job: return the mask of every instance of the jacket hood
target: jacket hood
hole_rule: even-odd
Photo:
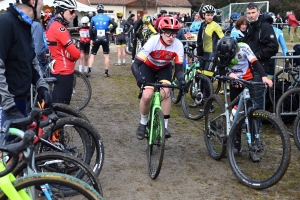
[[[271,24],[274,22],[272,17],[271,16],[267,14],[263,14],[262,16],[263,16],[262,22],[267,22]]]

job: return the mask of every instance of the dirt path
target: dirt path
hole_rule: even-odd
[[[300,181],[299,166],[300,159],[298,150],[293,146],[292,162],[286,176],[276,185],[262,191],[254,190],[240,184],[234,176],[226,159],[215,161],[208,154],[205,146],[202,129],[203,121],[192,121],[185,118],[179,105],[173,105],[169,127],[173,137],[167,140],[165,154],[161,173],[155,181],[150,178],[147,171],[146,140],[140,141],[136,139],[135,132],[139,122],[138,89],[133,78],[129,64],[125,66],[114,66],[113,63],[117,61],[116,49],[112,43],[110,59],[111,61],[110,78],[104,78],[103,54],[101,50],[97,55],[90,80],[93,91],[92,98],[87,108],[83,111],[99,131],[104,142],[105,152],[105,161],[100,177],[105,199],[228,199],[300,199],[300,193],[298,185]],[[129,55],[126,62],[130,62]]]

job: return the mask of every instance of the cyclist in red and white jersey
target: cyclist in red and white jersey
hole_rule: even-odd
[[[162,82],[165,84],[171,84],[172,72],[172,62],[174,58],[176,75],[180,87],[182,87],[185,83],[184,79],[183,66],[184,51],[183,44],[176,38],[178,30],[180,29],[180,25],[177,19],[166,17],[161,19],[159,27],[160,31],[160,35],[152,36],[143,47],[141,51],[137,55],[132,65],[132,71],[137,81],[137,85],[141,87],[144,81],[151,83],[155,82],[157,77],[158,81]],[[154,92],[153,87],[146,87],[140,101],[140,108],[141,118],[139,126],[137,130],[137,138],[141,140],[144,138],[150,106],[150,102]],[[169,88],[164,88],[161,93],[163,101],[161,103],[165,121],[165,132],[166,138],[172,137],[167,129],[168,121],[170,117],[171,102]]]
[[[79,37],[80,43],[80,47],[79,47],[81,54],[79,62],[79,71],[82,72],[83,62],[84,64],[84,73],[87,73],[88,71],[88,61],[90,50],[90,35],[89,31],[90,27],[88,26],[89,20],[90,19],[86,16],[85,16],[81,18],[81,20],[82,26],[76,30],[79,32],[80,38]]]
[[[70,32],[66,29],[70,22],[74,19],[75,15],[75,9],[77,8],[77,4],[75,0],[54,0],[55,11],[56,15],[53,21],[50,25],[46,32],[47,41],[51,57],[54,63],[53,65],[52,76],[56,78],[57,82],[55,85],[54,90],[52,94],[53,102],[69,104],[71,99],[74,78],[73,74],[76,60],[78,60],[80,56],[80,52],[73,43],[70,37]]]

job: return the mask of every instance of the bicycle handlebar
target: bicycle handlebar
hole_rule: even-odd
[[[240,84],[248,86],[252,85],[256,85],[267,86],[267,83],[262,82],[248,81],[241,79],[236,79],[229,76],[224,76],[216,75],[215,78],[224,82],[229,81],[230,81],[231,84]]]
[[[166,84],[162,84],[161,82],[157,83],[149,83],[143,82],[145,83],[141,86],[139,95],[138,96],[139,100],[142,96],[143,91],[146,86],[153,86],[155,88],[162,88],[160,87],[171,88],[180,89],[178,86]]]

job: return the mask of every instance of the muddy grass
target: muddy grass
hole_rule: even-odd
[[[138,88],[135,83],[129,64],[125,66],[116,66],[112,65],[118,60],[116,50],[112,44],[110,57],[111,63],[109,72],[111,77],[105,79],[102,50],[100,50],[96,58],[91,77],[89,79],[93,88],[92,98],[89,104],[83,111],[100,133],[104,142],[105,154],[104,164],[100,177],[105,199],[229,199],[300,199],[299,187],[300,177],[300,159],[299,152],[292,141],[293,148],[290,166],[284,178],[273,187],[260,191],[249,188],[240,184],[234,176],[226,159],[215,161],[209,156],[205,146],[202,128],[203,120],[193,121],[184,118],[180,105],[173,105],[168,127],[173,136],[166,141],[165,155],[161,172],[157,179],[153,180],[149,177],[147,169],[146,140],[140,141],[136,139],[135,133],[139,120],[139,111]],[[132,60],[127,56],[127,64]]]

